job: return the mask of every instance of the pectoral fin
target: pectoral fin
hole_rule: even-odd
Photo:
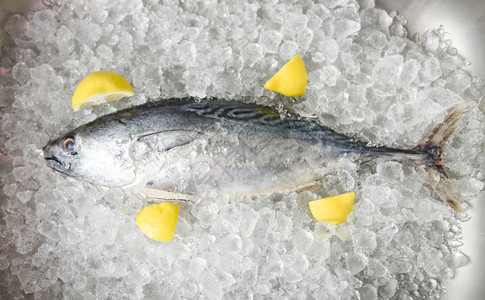
[[[168,131],[164,131],[148,133],[137,138],[136,142],[133,143],[130,149],[130,157],[134,162],[136,170],[140,174],[156,174],[163,166],[167,164],[167,154],[171,154],[171,150],[178,149],[182,149],[182,147],[191,143],[195,140],[204,136],[204,133],[196,131],[184,130],[172,130]]]
[[[163,131],[150,133],[139,137],[138,142],[144,143],[151,149],[155,149],[159,151],[165,151],[188,144],[203,135],[202,132],[187,130],[171,130],[167,131]]]

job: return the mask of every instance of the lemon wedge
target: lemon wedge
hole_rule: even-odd
[[[99,71],[90,74],[87,76],[78,84],[72,97],[72,106],[74,111],[77,111],[87,105],[97,105],[109,101],[117,100],[121,98],[134,95],[134,92],[128,81],[119,74],[107,71]]]
[[[354,202],[356,195],[354,192],[328,197],[313,201],[309,201],[309,206],[312,214],[316,220],[320,221],[324,221],[336,225],[343,223],[347,220],[348,215],[352,212],[353,208]]]
[[[149,206],[142,209],[135,218],[138,226],[141,231],[150,238],[154,240],[168,242],[172,240],[174,235],[177,223],[180,206],[169,203],[158,204]]]
[[[300,96],[304,94],[306,89],[307,81],[307,73],[305,65],[301,57],[297,54],[287,63],[270,79],[265,83],[264,87],[269,90],[274,91],[286,96],[293,97]]]

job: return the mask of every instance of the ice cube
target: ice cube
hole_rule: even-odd
[[[13,37],[15,41],[18,46],[27,48],[31,46],[28,40],[30,39],[30,35],[28,31],[29,24],[25,17],[19,14],[15,14],[9,18],[5,25],[4,30],[12,37]]]
[[[418,266],[423,268],[428,274],[432,276],[436,276],[445,270],[445,263],[446,262],[442,261],[443,255],[440,250],[425,245],[421,247],[421,248],[417,256],[417,262]]]
[[[285,240],[286,240],[290,239],[292,230],[293,224],[292,220],[285,214],[279,211],[278,211],[276,215],[276,222],[275,226],[277,227],[278,231],[276,234],[280,235],[279,238]]]
[[[22,85],[26,83],[30,78],[30,72],[28,66],[23,62],[19,62],[21,63],[18,63],[13,67],[12,72],[13,77],[18,83]]]
[[[352,237],[354,241],[354,247],[355,247],[357,251],[362,252],[368,255],[372,254],[372,252],[376,249],[377,245],[376,239],[376,235],[374,232],[366,230],[362,230],[356,234]]]
[[[258,211],[259,217],[254,229],[254,236],[255,240],[260,242],[265,240],[266,236],[267,236],[268,232],[272,230],[274,226],[275,212],[272,210],[268,208],[262,208],[262,209]]]
[[[347,0],[330,0],[326,2],[326,5],[330,8],[335,8],[339,7],[344,6],[350,2]]]
[[[214,276],[218,279],[217,280],[220,284],[222,288],[226,290],[236,282],[233,276],[229,273],[219,268],[214,272]]]
[[[371,300],[374,299],[378,299],[377,288],[369,284],[365,284],[360,288],[358,289],[359,295],[361,298],[362,299],[367,299]]]
[[[18,199],[23,203],[25,203],[29,201],[32,197],[32,191],[26,190],[27,191],[23,191],[19,192],[16,194]]]
[[[421,79],[425,82],[429,82],[434,81],[440,77],[441,77],[442,73],[439,60],[435,57],[430,57],[430,58],[424,61],[423,68],[421,71]]]
[[[31,168],[26,166],[24,167],[18,167],[13,170],[13,174],[15,178],[18,182],[23,182],[27,180],[33,175],[31,172]]]
[[[354,59],[353,55],[347,52],[342,52],[341,55],[342,62],[346,72],[351,75],[353,75],[357,74],[360,70],[360,66],[358,62]]]
[[[306,15],[303,15],[299,13],[286,13],[285,18],[285,25],[293,32],[298,32],[307,26],[308,18]]]
[[[29,226],[22,226],[20,230],[18,230],[15,240],[15,243],[16,251],[21,254],[26,254],[32,251],[34,247],[38,242],[38,237],[31,227]]]
[[[41,86],[47,88],[52,91],[58,90],[62,87],[63,83],[63,79],[59,76],[57,76],[54,70],[51,66],[47,64],[43,64],[42,66],[36,67],[30,69],[31,78]]]
[[[3,86],[5,87],[0,87],[0,108],[9,106],[14,102],[15,98],[14,93],[15,91],[16,90],[11,87],[7,86]],[[13,73],[15,73],[15,70],[14,70]],[[15,69],[15,67],[14,65],[14,69]],[[5,139],[5,137],[2,138]]]
[[[53,36],[59,26],[57,21],[55,12],[52,10],[40,10],[35,12],[31,20],[28,24],[30,34],[35,41],[40,42],[50,38]]]
[[[316,53],[312,54],[312,59],[315,63],[319,63],[324,61],[326,58],[324,54],[320,52],[314,52]],[[318,71],[317,69],[316,71]]]
[[[223,297],[223,292],[222,288],[220,284],[214,275],[210,272],[205,271],[201,276],[200,281],[201,289],[202,287],[201,293],[207,297],[209,299],[222,299]]]
[[[395,21],[392,23],[389,29],[391,35],[392,34],[393,36],[402,37],[407,37],[408,33],[408,32],[405,26],[401,22],[397,21],[396,20],[398,18],[395,18]]]
[[[308,50],[313,39],[313,31],[309,28],[303,28],[298,32],[297,37],[297,42],[298,46],[305,50]]]
[[[385,34],[381,32],[377,31],[371,34],[368,41],[370,45],[371,45],[377,49],[381,49],[385,47],[388,43],[388,40]]]
[[[384,10],[374,8],[370,8],[363,11],[361,17],[362,27],[367,27],[371,29],[381,31],[385,33],[388,33],[389,28],[393,21],[392,17]]]
[[[421,65],[416,60],[412,59],[408,61],[407,61],[403,64],[401,73],[399,79],[399,84],[400,86],[405,88],[410,86],[411,84],[415,79],[420,69]]]
[[[197,53],[197,49],[194,43],[190,41],[183,41],[177,48],[178,62],[179,60],[182,65],[189,67],[187,66],[192,66],[196,64]]]
[[[289,60],[294,57],[298,48],[298,44],[296,42],[292,41],[284,41],[281,45],[279,50],[279,54],[281,58],[285,60]]]
[[[330,65],[330,66],[323,67],[321,71],[321,76],[320,80],[325,84],[328,86],[335,86],[339,77],[340,73],[338,69],[334,66]]]
[[[335,16],[340,19],[346,19],[351,20],[356,22],[360,22],[359,14],[358,13],[357,8],[355,5],[349,4],[351,5],[346,5],[341,7],[337,7],[334,11]]]
[[[432,31],[426,31],[420,38],[419,43],[423,46],[425,50],[432,53],[438,50],[438,48],[440,44],[440,38]]]
[[[279,32],[275,30],[266,30],[261,32],[259,38],[259,42],[262,46],[265,51],[265,52],[272,53],[277,53],[280,44],[282,39],[282,34]]]
[[[296,227],[293,231],[292,236],[293,234],[293,240],[295,245],[302,253],[306,253],[307,252],[311,249],[313,242],[314,237],[311,233],[300,227]]]
[[[403,57],[400,55],[394,55],[390,56],[387,56],[378,62],[373,69],[372,73],[372,77],[374,82],[374,86],[378,89],[384,91],[390,91],[394,89],[401,73],[403,61]]]
[[[69,22],[69,28],[72,32],[75,38],[79,43],[88,45],[90,47],[95,47],[96,43],[100,38],[102,34],[101,28],[97,23],[93,23],[86,19],[74,19]]]
[[[199,223],[202,228],[206,228],[210,226],[211,226],[213,218],[214,219],[215,218],[218,211],[217,207],[214,203],[210,203],[206,201],[200,201],[198,204],[193,206],[191,210],[192,215],[197,218]]]
[[[240,229],[242,234],[247,237],[251,235],[253,235],[252,234],[260,216],[261,215],[257,212],[251,207],[245,204],[241,204],[240,206],[241,222],[241,227]]]
[[[58,49],[61,55],[65,55],[66,56],[70,54],[71,54],[74,49],[75,46],[73,33],[66,27],[65,26],[61,26],[57,31],[55,35],[56,40]]]
[[[11,196],[15,195],[15,194],[17,190],[17,184],[13,183],[12,183],[4,186],[2,190],[3,190],[3,193],[7,196]]]
[[[332,39],[328,39],[319,44],[318,48],[328,61],[332,63],[338,58],[338,55],[339,47],[336,41]]]
[[[58,241],[59,239],[57,227],[56,223],[50,220],[45,220],[41,222],[40,222],[38,226],[37,225],[37,230],[43,235],[49,239],[51,240]]]
[[[107,5],[107,3],[99,2],[92,2],[87,6],[88,12],[89,10],[89,15],[92,19],[94,23],[96,23],[100,24],[105,23],[106,20],[108,16],[110,8],[115,5]]]
[[[235,95],[239,94],[242,89],[241,77],[239,72],[233,68],[229,68],[222,72],[214,83],[214,87],[227,94],[231,97],[235,96]]]
[[[379,287],[379,295],[384,296],[390,298],[394,296],[398,287],[398,281],[394,278],[393,278],[390,280],[385,284]]]
[[[361,24],[357,22],[350,20],[339,20],[335,23],[335,27],[334,36],[337,39],[343,39],[349,36],[351,36],[357,33],[361,28]]]
[[[221,241],[220,251],[221,253],[236,252],[240,252],[242,247],[242,242],[240,236],[236,234],[228,234],[228,235],[224,237]]]
[[[104,44],[102,44],[97,47],[96,52],[97,57],[100,61],[102,65],[108,65],[112,62],[113,58],[113,53],[110,47]]]
[[[385,162],[377,166],[377,173],[384,178],[385,178],[390,181],[403,181],[405,177],[404,172],[402,168],[402,164],[401,164],[397,162],[391,162],[393,161],[389,162]]]
[[[207,265],[207,261],[204,259],[200,257],[195,257],[190,261],[188,269],[189,271],[190,276],[194,277],[195,279],[199,279],[200,276],[206,267]]]
[[[470,259],[469,256],[468,256],[462,252],[458,251],[457,251],[453,253],[453,257],[454,263],[457,268],[462,267],[470,263]]]
[[[247,65],[252,68],[256,62],[263,58],[263,51],[262,47],[258,44],[252,43],[248,43],[241,51],[241,53],[245,63]]]
[[[353,275],[354,275],[360,272],[365,268],[368,263],[368,257],[366,256],[362,253],[347,253],[345,256],[345,261],[347,270]]]
[[[386,278],[388,273],[388,269],[385,266],[386,262],[379,259],[372,258],[369,260],[369,264],[367,269],[369,273],[370,274],[376,277]]]

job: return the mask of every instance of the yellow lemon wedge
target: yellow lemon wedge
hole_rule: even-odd
[[[274,91],[283,95],[291,97],[301,96],[305,93],[307,82],[307,73],[305,65],[301,57],[297,54],[287,63],[270,79],[265,83],[264,87],[269,90]]]
[[[352,212],[353,208],[354,202],[356,195],[354,192],[328,197],[313,201],[309,201],[309,206],[312,214],[316,220],[320,221],[324,221],[336,225],[343,223],[347,220],[348,215]]]
[[[141,231],[150,238],[154,240],[168,242],[172,240],[174,235],[177,223],[180,206],[169,203],[163,203],[149,206],[142,209],[135,218],[138,226]]]
[[[90,74],[83,79],[77,86],[72,97],[72,106],[74,111],[77,111],[87,105],[97,105],[109,101],[117,100],[121,98],[134,95],[134,92],[128,81],[119,74],[108,71],[99,71]]]

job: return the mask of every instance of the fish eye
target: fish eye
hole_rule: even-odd
[[[63,147],[64,148],[62,149],[71,154],[75,154],[75,142],[73,137],[68,137],[66,138],[65,138],[62,144]]]

